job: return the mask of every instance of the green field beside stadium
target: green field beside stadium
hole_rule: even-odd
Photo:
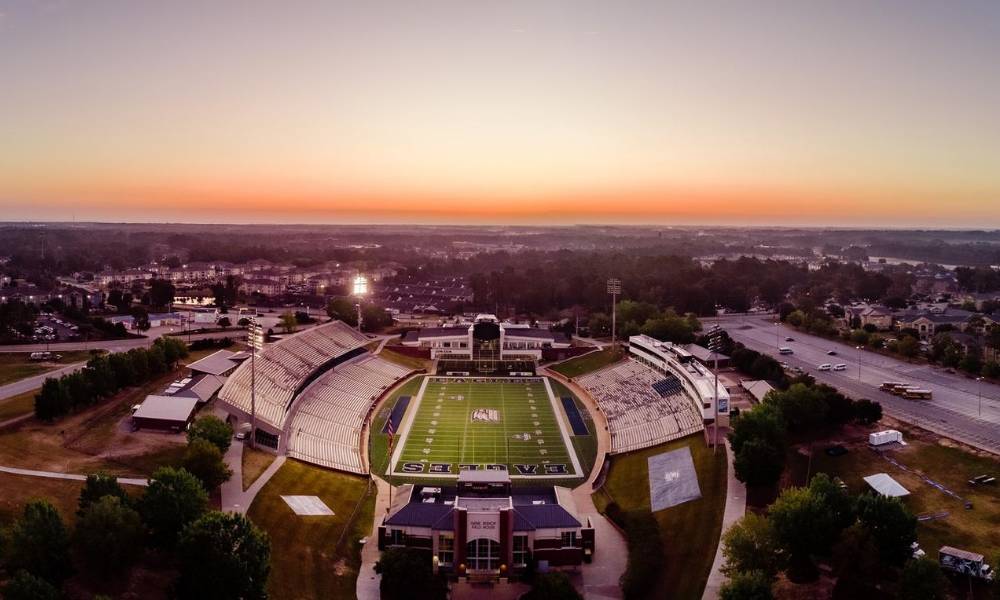
[[[393,475],[439,477],[456,476],[463,465],[473,465],[480,470],[502,464],[513,477],[580,477],[581,473],[572,446],[567,447],[560,424],[561,415],[553,408],[544,380],[540,378],[503,380],[459,379],[430,377],[421,398],[412,400],[419,404],[408,409],[417,413],[406,417],[395,443],[403,446],[392,467]]]

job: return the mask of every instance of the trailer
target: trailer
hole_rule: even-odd
[[[869,434],[869,444],[872,446],[879,446],[891,443],[903,443],[903,437],[901,432],[896,430],[883,430],[885,431],[876,432]]]
[[[993,581],[994,575],[990,565],[986,563],[983,555],[947,546],[942,546],[939,551],[939,562],[942,569],[956,573],[989,581]]]

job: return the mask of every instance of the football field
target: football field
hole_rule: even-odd
[[[389,474],[420,477],[456,477],[460,469],[506,469],[513,478],[561,478],[582,476],[579,463],[569,439],[569,431],[544,378],[503,379],[427,377],[414,406],[409,408],[395,441]]]

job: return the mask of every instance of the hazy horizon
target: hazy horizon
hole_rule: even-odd
[[[448,0],[422,4],[298,1],[277,4],[266,1],[150,4],[119,1],[0,0],[0,77],[5,89],[0,122],[0,219],[33,221],[311,223],[772,225],[787,226],[1000,228],[1000,69],[1000,3],[986,1],[883,3],[718,2],[693,4],[644,1],[625,6],[599,2],[519,2],[491,5]]]

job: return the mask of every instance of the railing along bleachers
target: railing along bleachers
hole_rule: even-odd
[[[365,336],[339,321],[334,321],[291,336],[268,347],[255,358],[255,366],[257,419],[279,430],[283,427],[287,412],[296,392],[317,369],[339,356],[369,342]],[[228,379],[219,393],[219,399],[249,415],[251,411],[251,360],[245,360]]]
[[[574,379],[591,394],[607,417],[612,440],[610,453],[615,454],[641,449],[683,437],[704,429],[704,425],[693,401],[687,396],[678,379],[665,378],[639,362],[629,360]]]
[[[290,424],[288,439],[288,455],[301,460],[327,467],[359,474],[364,473],[359,447],[362,428],[371,408],[386,389],[409,374],[411,370],[375,356],[367,356],[358,360],[338,366],[318,378],[303,391]]]

